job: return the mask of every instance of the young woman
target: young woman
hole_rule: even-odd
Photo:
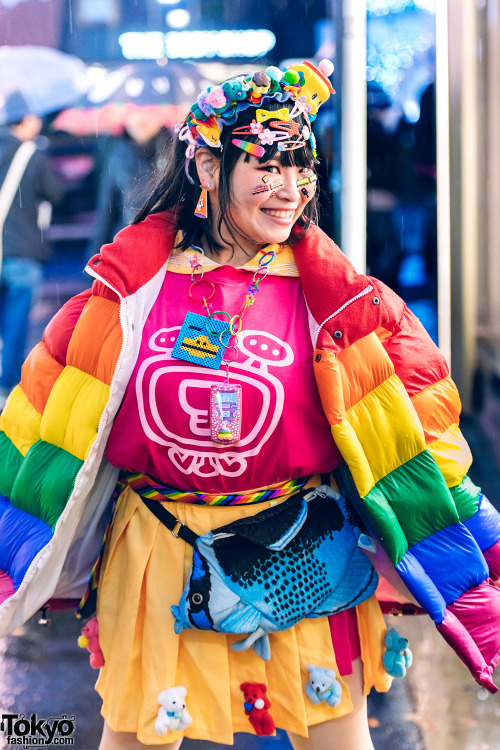
[[[500,654],[500,593],[493,581],[500,577],[500,519],[466,474],[471,459],[458,427],[459,401],[444,360],[402,301],[378,281],[358,274],[316,223],[315,145],[310,122],[332,91],[326,65],[302,64],[285,71],[272,67],[250,76],[242,75],[201,93],[180,129],[163,179],[135,221],[90,261],[88,271],[95,279],[92,290],[70,301],[52,322],[24,365],[23,378],[0,418],[2,523],[5,538],[2,626],[6,633],[51,597],[69,597],[82,590],[82,564],[93,559],[98,528],[120,471],[116,506],[103,553],[93,573],[103,664],[97,683],[106,724],[100,749],[180,744],[184,736],[231,744],[234,732],[272,734],[275,726],[287,730],[294,748],[371,749],[364,698],[371,688],[387,690],[391,681],[382,664],[385,625],[375,595],[373,570],[365,583],[366,555],[342,557],[341,544],[327,562],[343,570],[343,597],[331,616],[303,617],[297,624],[260,639],[260,649],[243,649],[238,630],[228,626],[242,610],[229,611],[221,626],[214,584],[182,598],[185,581],[208,580],[203,561],[194,562],[191,537],[277,507],[299,493],[311,498],[320,484],[334,508],[336,487],[349,495],[348,509],[337,529],[357,529],[356,509],[380,541],[401,579],[482,685],[494,692],[491,676]],[[302,571],[271,574],[273,559],[264,571],[241,569],[235,579],[252,583],[258,578],[276,610],[303,606],[323,569],[307,578],[317,548],[309,546]],[[360,536],[358,527],[355,538],[366,547],[382,552],[375,539]],[[175,517],[173,527],[165,520],[165,509]],[[272,533],[260,518],[261,533]]]

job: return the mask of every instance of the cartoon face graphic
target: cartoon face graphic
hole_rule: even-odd
[[[220,475],[235,477],[242,475],[247,466],[247,458],[256,455],[275,430],[282,413],[285,397],[283,385],[279,379],[267,371],[269,366],[286,368],[294,362],[294,354],[289,344],[268,333],[248,330],[241,333],[240,360],[231,364],[231,383],[240,385],[245,389],[253,408],[242,410],[241,431],[235,444],[223,444],[229,440],[224,430],[234,431],[234,421],[238,411],[238,400],[230,390],[225,393],[219,389],[220,400],[217,405],[219,438],[216,442],[212,436],[210,416],[210,394],[213,385],[222,386],[226,381],[225,369],[216,370],[176,360],[174,353],[181,336],[177,328],[157,330],[149,339],[149,348],[153,353],[140,364],[136,380],[136,392],[141,426],[148,438],[166,449],[169,459],[181,473],[208,477]],[[172,409],[172,394],[178,399],[178,408]],[[204,334],[192,337],[193,341]]]
[[[180,345],[182,350],[188,352],[191,356],[195,356],[202,359],[207,358],[215,359],[220,347],[210,342],[210,338],[206,335],[201,334],[193,338],[185,337]]]

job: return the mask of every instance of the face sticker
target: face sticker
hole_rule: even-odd
[[[317,176],[314,172],[313,174],[303,177],[299,178],[296,183],[298,187],[301,187],[308,184],[312,184],[316,182],[317,180]]]
[[[263,183],[258,185],[252,189],[252,194],[256,194],[269,191],[269,189],[273,195],[283,184],[279,177],[273,180],[274,181],[269,181],[269,175],[264,175],[262,179]]]

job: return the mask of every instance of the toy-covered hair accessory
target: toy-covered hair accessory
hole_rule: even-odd
[[[188,171],[189,161],[194,156],[196,149],[205,146],[222,149],[220,138],[223,127],[235,124],[241,112],[252,106],[256,108],[256,117],[251,123],[233,130],[234,135],[257,135],[260,145],[238,138],[232,139],[232,143],[243,150],[260,157],[264,154],[264,146],[276,143],[281,151],[303,147],[309,141],[314,153],[316,144],[309,124],[316,118],[319,107],[326,102],[334,91],[328,78],[333,72],[333,63],[323,59],[318,66],[306,61],[283,70],[274,65],[251,75],[239,75],[219,85],[210,86],[199,94],[185,121],[175,127],[180,140],[186,142],[186,174],[193,183]],[[294,108],[290,111],[287,106],[275,111],[265,109],[268,102],[284,102],[294,100]],[[302,114],[307,124],[301,126],[297,120]]]

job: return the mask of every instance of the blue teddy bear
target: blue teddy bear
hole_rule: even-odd
[[[306,685],[305,692],[312,703],[317,704],[325,702],[332,707],[338,706],[341,700],[342,694],[342,689],[334,671],[326,668],[310,665],[306,668],[310,674],[309,681]]]
[[[228,99],[232,102],[242,101],[246,99],[247,92],[244,88],[241,80],[232,80],[222,84],[223,91]]]
[[[407,668],[411,666],[413,659],[412,652],[408,646],[408,640],[400,635],[393,627],[386,632],[384,641],[386,648],[383,658],[383,664],[386,671],[391,677],[405,677]]]

